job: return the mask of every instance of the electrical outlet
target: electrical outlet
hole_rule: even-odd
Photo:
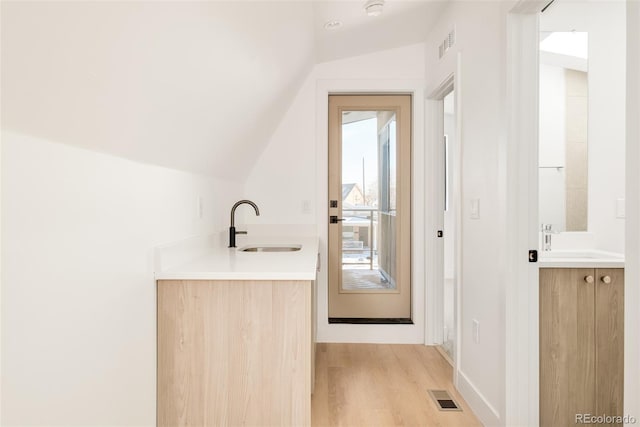
[[[473,319],[473,327],[472,331],[473,337],[474,342],[477,344],[479,343],[479,321],[475,319]]]
[[[302,203],[302,212],[303,214],[307,214],[311,213],[311,201],[309,200],[303,200]]]

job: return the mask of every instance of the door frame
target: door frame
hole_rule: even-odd
[[[380,79],[364,80],[338,79],[318,80],[316,88],[316,193],[316,213],[319,241],[320,265],[317,282],[318,301],[317,320],[317,342],[354,343],[392,343],[421,344],[425,342],[424,332],[425,304],[425,268],[424,263],[414,261],[424,259],[424,238],[425,198],[424,191],[415,191],[425,187],[424,160],[424,90],[425,82],[421,80],[388,80]],[[328,201],[328,94],[412,94],[412,190],[411,227],[412,231],[411,248],[412,252],[411,275],[412,284],[411,307],[413,324],[390,325],[352,324],[329,324],[328,317]]]
[[[527,262],[528,249],[538,249],[538,156],[539,16],[542,9],[549,1],[521,0],[507,14],[507,112],[508,128],[507,143],[504,148],[506,168],[506,239],[502,256],[506,262],[505,281],[505,409],[504,424],[539,426],[539,264]]]
[[[445,96],[454,89],[455,101],[455,123],[456,133],[454,143],[456,150],[453,159],[454,184],[450,197],[455,200],[454,204],[456,208],[454,225],[455,229],[454,240],[454,307],[455,329],[454,354],[452,358],[454,385],[458,386],[458,371],[456,367],[460,365],[461,325],[460,315],[462,272],[462,241],[463,227],[461,205],[462,207],[462,112],[460,75],[461,77],[461,53],[456,59],[456,71],[452,73],[433,90],[425,101],[428,131],[427,136],[427,156],[424,163],[429,166],[428,200],[442,200],[445,176],[443,166],[444,156],[442,140],[444,132],[443,124],[444,116],[443,109]],[[429,217],[427,223],[426,253],[425,264],[429,266],[427,276],[427,295],[426,344],[431,345],[443,344],[444,313],[444,241],[436,235],[438,230],[443,230],[444,220],[444,203],[431,203],[429,210]]]

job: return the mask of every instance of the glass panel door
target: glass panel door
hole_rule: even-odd
[[[351,318],[410,318],[410,123],[410,96],[330,96],[330,202],[329,217],[335,220],[329,224],[330,261],[330,317]],[[407,256],[404,260],[400,258],[401,253]]]

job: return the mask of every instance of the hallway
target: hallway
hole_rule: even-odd
[[[316,351],[316,378],[315,389],[312,399],[312,426],[446,426],[480,426],[481,424],[454,388],[452,381],[452,369],[435,348],[420,345],[352,344],[317,343]],[[462,406],[463,412],[439,411],[428,393],[428,389],[440,389],[449,391],[456,402]]]

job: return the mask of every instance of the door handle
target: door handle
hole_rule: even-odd
[[[335,215],[331,215],[333,216],[330,216],[330,223],[332,224],[336,224],[341,221],[342,221],[346,220],[343,218],[339,218]]]

